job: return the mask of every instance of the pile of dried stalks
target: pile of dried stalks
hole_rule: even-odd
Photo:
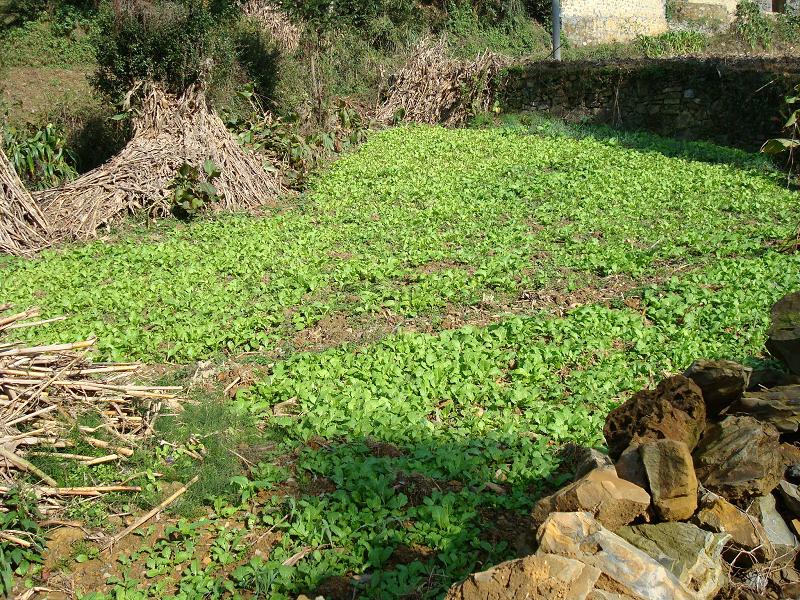
[[[48,244],[49,228],[44,216],[21,181],[9,160],[0,147],[0,253],[7,253],[15,255],[30,255]]]
[[[142,92],[142,102],[133,117],[134,136],[130,143],[108,162],[59,188],[35,195],[53,229],[53,238],[57,241],[68,239],[88,239],[94,237],[97,229],[124,215],[141,210],[147,211],[152,216],[166,216],[171,210],[169,183],[173,181],[179,168],[185,163],[200,169],[206,159],[211,160],[221,170],[221,175],[213,181],[221,199],[210,208],[214,210],[242,210],[271,203],[285,190],[276,169],[266,170],[260,157],[242,149],[217,114],[210,109],[200,86],[193,86],[180,98],[169,95],[156,85],[147,84],[129,94],[129,101],[135,92]]]
[[[77,462],[87,466],[127,460],[141,440],[152,432],[153,423],[163,403],[174,403],[177,388],[134,386],[129,380],[140,366],[133,364],[103,364],[90,362],[86,355],[94,343],[93,339],[74,343],[27,347],[19,343],[6,341],[8,332],[16,329],[41,326],[58,319],[33,321],[39,314],[36,308],[8,316],[10,305],[0,305],[0,496],[8,491],[23,471],[42,483],[33,488],[40,500],[40,507],[44,513],[52,513],[60,508],[59,499],[72,496],[98,496],[108,492],[139,491],[137,487],[124,484],[87,487],[59,487],[53,476],[36,467],[28,459],[39,456]],[[76,454],[73,448],[77,442],[101,449],[105,454],[99,457]],[[81,425],[83,415],[99,415],[101,423],[92,427]]]
[[[270,2],[263,0],[245,0],[241,5],[243,13],[258,23],[267,32],[278,45],[280,49],[286,52],[293,52],[298,48],[302,31],[300,27],[293,23],[285,12]]]
[[[433,41],[426,39],[414,50],[412,59],[394,76],[383,103],[377,109],[376,118],[379,122],[388,123],[398,120],[410,122],[456,126],[462,125],[471,115],[490,109],[494,98],[494,84],[496,76],[505,65],[503,57],[487,51],[475,57],[472,61],[466,62],[449,59],[444,39]]]

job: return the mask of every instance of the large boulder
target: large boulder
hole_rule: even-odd
[[[792,373],[800,376],[800,291],[785,296],[773,306],[771,314],[771,324],[768,334],[767,348],[771,354],[784,362]]]
[[[782,477],[784,465],[780,450],[779,434],[775,427],[748,416],[729,416],[707,429],[702,441],[694,453],[694,462],[697,478],[708,489],[721,495],[732,502],[745,504],[750,498],[767,495],[773,491]]]
[[[719,415],[721,411],[740,399],[748,386],[752,372],[751,368],[732,361],[722,360],[696,360],[683,374],[694,381],[701,390],[706,406],[707,415]]]
[[[467,580],[452,587],[446,595],[446,600],[512,600],[524,598],[533,599],[586,600],[600,575],[600,570],[576,560],[555,555],[534,555],[503,563],[483,572],[473,574]]]
[[[726,570],[721,555],[729,535],[705,531],[690,523],[672,523],[649,525],[626,526],[616,531],[618,535],[656,560],[670,571],[688,589],[694,592],[701,598],[713,598],[726,582]]]
[[[550,513],[579,511],[592,513],[597,520],[608,528],[614,529],[630,523],[646,512],[650,504],[650,495],[640,487],[618,477],[614,469],[602,468],[592,471],[579,480],[548,497],[542,499],[535,505],[532,515],[533,522],[538,525],[544,522]]]
[[[754,392],[747,392],[735,406],[736,411],[754,416],[761,421],[772,423],[780,432],[797,432],[800,427],[800,385],[790,385]]]
[[[698,596],[689,590],[667,569],[656,560],[617,535],[606,529],[588,513],[552,513],[538,531],[539,548],[537,555],[554,554],[574,559],[598,569],[601,574],[595,586],[598,590],[629,596],[637,600],[697,600]]]
[[[640,486],[650,493],[654,511],[660,520],[677,521],[689,519],[694,513],[697,507],[698,484],[693,465],[691,453],[684,443],[672,440],[665,439],[645,442],[637,446],[632,446],[622,454],[617,464],[617,471],[620,477]]]
[[[729,535],[732,544],[739,548],[749,551],[759,548],[765,548],[768,543],[767,534],[760,522],[726,500],[720,496],[711,492],[706,492],[701,496],[699,509],[693,518],[694,522],[703,529],[717,533]]]
[[[664,380],[653,390],[643,390],[635,394],[621,406],[611,411],[606,420],[604,434],[609,450],[609,454],[615,459],[634,442],[662,439],[670,439],[682,442],[691,450],[695,448],[705,427],[706,408],[700,389],[693,381],[681,375],[677,375]]]

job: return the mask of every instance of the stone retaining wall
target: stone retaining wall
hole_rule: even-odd
[[[703,139],[752,150],[759,148],[763,141],[779,133],[788,111],[784,101],[786,95],[800,80],[800,59],[782,60],[741,60],[732,61],[714,60],[655,60],[608,63],[588,62],[534,62],[511,68],[505,72],[500,98],[505,110],[544,112],[570,121],[609,124],[625,128],[644,130],[681,139]]]

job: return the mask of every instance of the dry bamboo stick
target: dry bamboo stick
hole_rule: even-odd
[[[32,543],[16,536],[7,531],[0,531],[0,539],[10,542],[23,547],[28,548],[32,546]]]
[[[185,493],[189,487],[195,483],[199,479],[199,475],[196,475],[186,484],[180,488],[166,499],[147,513],[139,518],[127,528],[114,536],[104,549],[108,549],[128,535],[159,513]]]
[[[8,326],[3,329],[10,330],[24,328],[33,327],[66,320],[67,319],[66,315],[53,318],[30,322],[20,323],[15,323]]]
[[[46,407],[25,415],[13,420],[6,423],[8,427],[12,426],[53,411],[59,408],[55,405],[51,405]]]
[[[57,482],[28,461],[11,452],[0,446],[0,456],[4,457],[15,466],[20,469],[27,471],[35,475],[50,486],[57,486]]]
[[[133,455],[134,451],[130,449],[111,445],[111,444],[105,441],[90,437],[86,437],[88,438],[84,438],[86,442],[95,447],[106,449],[111,449],[116,453],[124,456],[129,457]]]
[[[93,346],[95,342],[94,338],[86,341],[64,344],[59,344],[21,348],[14,349],[0,352],[0,357],[21,356],[30,356],[52,352],[60,352],[84,349]]]
[[[102,457],[94,458],[90,460],[83,461],[82,464],[86,466],[91,466],[108,462],[121,459],[120,455],[116,454],[107,455]]]

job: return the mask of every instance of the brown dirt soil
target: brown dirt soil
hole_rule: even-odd
[[[315,325],[298,332],[292,339],[292,345],[299,351],[319,351],[345,343],[364,345],[378,340],[390,332],[392,328],[387,320],[373,317],[367,318],[361,317],[357,318],[351,317],[343,313],[335,313],[325,317]]]
[[[443,493],[452,492],[460,492],[463,488],[463,483],[454,480],[447,482],[437,480],[418,473],[399,473],[392,487],[398,492],[408,496],[409,502],[412,506],[417,506],[421,505],[426,497],[430,497],[436,490]]]

